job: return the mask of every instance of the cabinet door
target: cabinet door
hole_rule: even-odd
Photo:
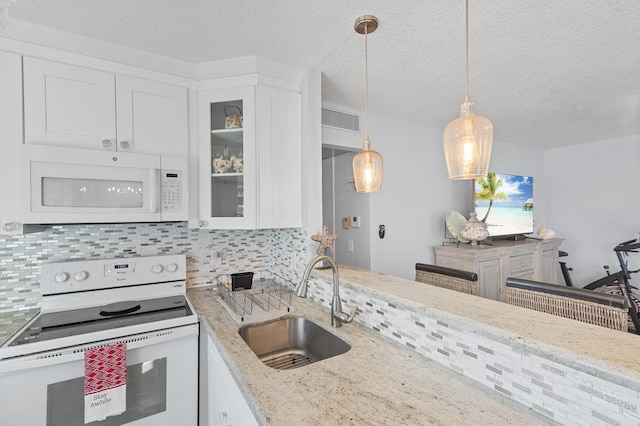
[[[501,272],[501,262],[499,258],[493,258],[495,259],[490,259],[478,261],[477,265],[478,283],[478,296],[495,300],[504,301],[505,296],[501,289],[501,287],[505,285]]]
[[[558,273],[559,263],[558,247],[554,247],[550,249],[541,250],[540,253],[539,280],[546,283],[556,284],[560,284],[558,278],[560,274]]]
[[[216,229],[252,229],[256,227],[256,210],[257,206],[256,185],[255,114],[255,88],[251,87],[225,89],[201,92],[199,104],[201,133],[199,155],[200,183],[199,187],[200,215],[200,227]]]
[[[117,150],[161,155],[188,156],[188,148],[187,88],[185,88],[127,76],[117,75],[116,80],[117,142]]]
[[[302,187],[301,178],[302,174],[301,145],[301,94],[261,85],[258,89],[258,142],[257,147],[258,169],[258,228],[275,228],[300,227],[302,219]]]
[[[258,424],[240,390],[230,373],[220,354],[209,337],[208,339],[207,345],[208,395],[208,425],[213,426],[226,426],[230,425],[249,426]]]
[[[82,148],[116,150],[116,140],[115,77],[110,73],[33,58],[24,58],[24,98],[25,142],[30,143]]]
[[[14,235],[21,234],[23,228],[20,219],[21,192],[20,187],[20,149],[23,137],[22,128],[22,69],[21,56],[16,54],[0,52],[0,181],[2,185],[0,189],[0,235]]]

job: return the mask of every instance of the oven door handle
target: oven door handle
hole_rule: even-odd
[[[199,335],[199,323],[186,325],[163,330],[161,334],[157,331],[127,336],[110,336],[106,339],[63,348],[41,351],[37,343],[32,343],[35,352],[31,354],[14,356],[12,353],[0,351],[0,359],[4,354],[11,357],[0,360],[0,378],[4,374],[12,374],[20,371],[51,366],[84,359],[84,350],[92,347],[122,342],[127,342],[127,352],[167,342]],[[121,329],[112,329],[110,334],[119,334]]]

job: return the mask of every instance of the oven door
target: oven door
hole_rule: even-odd
[[[55,223],[151,222],[161,220],[160,205],[160,156],[146,155],[32,145],[22,145],[23,222],[40,224]]]
[[[94,343],[82,346],[6,360],[0,362],[0,414],[3,425],[84,426],[84,350],[96,346],[121,342],[127,342],[127,358],[126,411],[120,415],[107,417],[104,421],[88,423],[101,426],[126,425],[197,425],[198,323],[187,326]]]

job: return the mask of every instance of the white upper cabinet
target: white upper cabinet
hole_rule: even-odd
[[[200,92],[200,140],[198,161],[200,170],[199,193],[200,216],[198,222],[198,227],[214,229],[252,229],[300,227],[302,221],[301,94],[269,86],[257,85],[204,91]]]
[[[18,235],[23,233],[23,227],[21,220],[20,161],[20,148],[23,136],[22,129],[22,67],[20,55],[0,51],[0,180],[2,184],[0,195],[0,235]]]
[[[114,74],[35,58],[24,57],[25,143],[32,143],[71,147],[116,150],[116,130],[115,81]]]
[[[138,153],[161,154],[180,156],[186,156],[188,147],[188,123],[187,92],[185,88],[127,76],[117,75],[116,80],[116,102],[118,150],[130,150]]]
[[[253,111],[255,111],[255,87],[244,87],[223,89],[201,92],[199,98],[199,106],[201,133],[201,142],[199,149],[200,192],[199,196],[200,214],[199,227],[217,229],[251,229],[256,227],[256,163],[255,120]]]
[[[176,86],[41,59],[24,57],[24,82],[25,142],[29,143],[71,147],[167,155],[188,155],[187,89]]]
[[[257,228],[277,228],[300,227],[302,218],[302,191],[301,172],[302,168],[301,139],[301,95],[267,86],[258,86],[258,142],[257,146],[258,168],[258,191],[259,195]]]

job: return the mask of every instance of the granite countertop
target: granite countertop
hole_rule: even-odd
[[[263,364],[239,336],[238,325],[218,301],[216,291],[211,288],[193,288],[188,290],[188,295],[205,324],[204,330],[208,331],[257,418],[260,424],[283,425],[352,424],[357,425],[493,424],[534,425],[553,424],[550,420],[496,392],[489,391],[485,387],[418,354],[406,347],[391,341],[372,330],[356,323],[346,324],[336,330],[330,327],[330,310],[308,299],[294,298],[292,315],[303,315],[330,329],[350,342],[353,348],[347,353],[294,370],[278,371]]]
[[[577,365],[580,370],[592,366],[598,370],[598,375],[613,383],[620,383],[621,377],[640,383],[640,351],[629,348],[638,348],[640,336],[630,333],[619,332],[606,328],[511,305],[506,303],[442,289],[414,281],[374,272],[347,265],[340,265],[341,286],[353,285],[357,290],[394,303],[401,302],[414,305],[423,310],[429,310],[431,316],[440,316],[444,321],[458,320],[458,326],[488,335],[494,340],[521,347],[529,353],[536,353],[546,358],[562,359],[565,365]],[[331,270],[314,270],[313,275],[322,277],[326,280],[331,281]],[[461,317],[466,320],[460,324]]]

